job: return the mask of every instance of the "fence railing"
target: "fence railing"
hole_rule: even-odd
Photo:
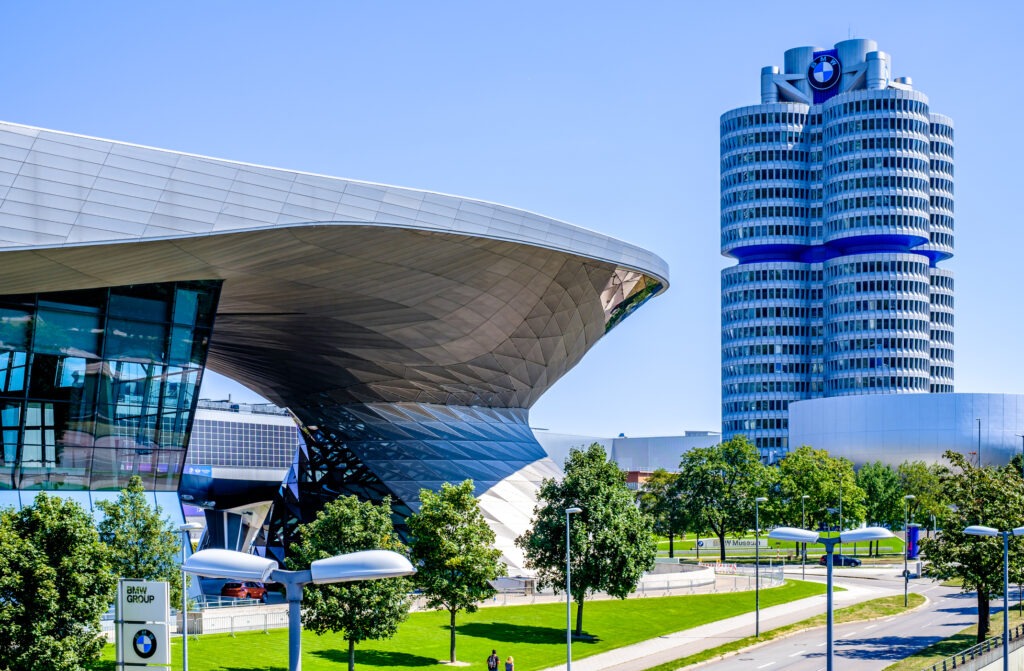
[[[968,666],[977,659],[1002,646],[1003,636],[999,634],[924,668],[922,671],[948,671]],[[1013,627],[1009,632],[1009,638],[1011,642],[1017,641],[1024,637],[1024,624]]]

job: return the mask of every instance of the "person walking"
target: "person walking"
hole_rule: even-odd
[[[496,650],[492,649],[492,653],[487,659],[487,667],[488,671],[498,671],[500,660],[496,653]]]
[[[505,663],[505,671],[514,671],[514,660],[512,656],[508,656]]]

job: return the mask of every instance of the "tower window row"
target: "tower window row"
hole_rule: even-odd
[[[774,150],[762,150],[739,153],[723,158],[722,163],[723,170],[748,163],[769,162],[786,162],[805,163],[808,158],[808,151],[796,149],[776,149]]]
[[[723,410],[728,413],[732,413],[756,411],[787,411],[790,400],[772,400],[742,401],[738,401],[728,402],[723,404]]]
[[[932,123],[929,130],[931,135],[947,138],[952,141],[954,132],[952,127],[944,124]]]
[[[906,131],[926,135],[930,134],[929,125],[917,119],[901,117],[867,117],[828,125],[825,129],[825,137],[829,139],[855,132],[868,131],[889,130]]]
[[[758,419],[730,420],[723,423],[723,427],[728,426],[725,430],[740,431],[745,431],[761,429],[786,429],[788,426],[788,418],[762,418]]]
[[[868,157],[858,157],[830,162],[826,168],[826,174],[829,178],[860,170],[876,170],[887,169],[908,170],[923,173],[929,172],[930,166],[929,161],[916,158],[897,156],[872,156]],[[952,167],[950,164],[949,171],[944,171],[952,176]]]
[[[854,319],[831,323],[827,324],[827,332],[831,335],[846,333],[854,333],[868,331],[889,331],[894,330],[915,331],[926,332],[930,325],[930,321],[905,318],[868,318],[866,319]]]
[[[856,370],[868,370],[884,368],[889,368],[903,370],[916,370],[927,371],[931,369],[927,358],[903,357],[862,357],[857,358],[829,360],[828,365],[829,372],[842,372]]]
[[[826,203],[826,212],[833,214],[854,209],[876,207],[903,207],[923,210],[928,208],[929,201],[920,197],[891,194],[876,194],[844,198],[830,201]]]
[[[776,124],[804,125],[808,120],[807,113],[787,112],[762,112],[737,116],[732,118],[723,120],[721,124],[721,130],[722,134],[735,130],[759,125]]]
[[[727,347],[723,349],[723,358],[738,358],[742,357],[787,355],[794,356],[806,356],[820,353],[820,345],[810,346],[805,344],[785,343],[763,343],[758,344]]]
[[[953,278],[947,275],[933,274],[930,277],[930,282],[932,287],[941,288],[951,291],[953,290]]]
[[[863,189],[898,188],[919,191],[928,191],[930,187],[928,180],[921,178],[898,175],[884,174],[849,178],[831,182],[828,189],[833,192],[839,192]]]
[[[829,285],[827,289],[829,296],[838,296],[858,293],[881,292],[902,292],[927,295],[929,285],[924,282],[900,279],[879,279],[877,280],[865,280],[844,282],[840,284]]]
[[[928,311],[928,303],[921,300],[899,299],[875,299],[871,300],[851,300],[834,302],[829,304],[828,314],[835,315],[853,313],[860,313],[877,310],[882,311],[896,311],[924,313]]]
[[[932,153],[950,157],[951,159],[954,154],[954,150],[953,145],[945,142],[932,142],[930,148]]]
[[[804,142],[805,139],[800,132],[785,130],[775,130],[773,131],[761,131],[728,136],[724,137],[721,144],[723,150],[733,149],[756,144],[777,144],[781,143],[792,144]]]
[[[943,159],[933,158],[928,165],[929,170],[934,173],[942,173],[952,177],[954,174],[954,167],[952,162]]]
[[[823,334],[823,325],[811,325],[769,324],[771,325],[757,325],[725,328],[722,334],[731,341],[749,338],[758,338],[784,336],[820,338]]]
[[[929,341],[917,338],[895,337],[885,337],[883,338],[857,338],[838,340],[828,343],[830,352],[836,354],[845,352],[866,351],[897,350],[917,351],[925,353],[929,352]]]
[[[722,213],[722,223],[726,224],[753,219],[783,217],[802,219],[808,219],[812,209],[820,214],[821,208],[811,208],[804,206],[780,205],[763,206],[748,207],[726,211]],[[806,229],[800,232],[788,231],[780,231],[762,233],[768,235],[806,235]]]
[[[933,312],[931,315],[931,321],[933,325],[947,325],[951,327],[954,325],[954,318],[952,313],[940,312]]]
[[[936,177],[932,177],[929,181],[929,185],[932,190],[943,191],[952,194],[954,193],[954,186],[952,180]]]
[[[822,296],[822,289],[783,287],[770,287],[767,288],[744,289],[726,292],[723,296],[723,302],[730,304],[755,300],[805,300],[809,298],[820,300]]]
[[[828,380],[828,388],[833,391],[843,391],[869,389],[878,389],[927,390],[930,382],[926,379],[904,376],[889,376],[887,377],[855,377],[832,379]]]
[[[896,228],[928,231],[930,219],[920,216],[897,214],[873,214],[869,215],[843,216],[828,220],[829,230],[835,231],[852,230],[866,228]]]
[[[766,307],[753,307],[728,310],[723,312],[724,321],[735,321],[747,319],[780,318],[794,318],[798,319],[813,318],[822,318],[822,309],[818,307],[811,308],[790,306],[770,306]]]
[[[823,388],[821,382],[812,382],[792,380],[761,380],[759,381],[731,382],[723,385],[723,391],[729,395],[744,394],[780,393],[785,394],[805,394],[809,392],[821,392]]]
[[[930,197],[930,205],[934,208],[941,208],[952,212],[954,208],[954,202],[951,198],[934,195]]]
[[[755,363],[743,363],[731,364],[723,366],[723,375],[730,377],[753,375],[778,374],[806,374],[812,372],[819,373],[823,372],[823,365],[820,361],[815,363],[793,362],[759,362]]]
[[[933,342],[949,343],[951,346],[954,342],[953,333],[950,331],[934,329],[930,331],[930,337]]]
[[[927,154],[929,149],[929,143],[918,139],[903,137],[886,137],[874,137],[860,138],[827,144],[826,153],[830,159],[846,153],[865,150],[898,150],[909,151],[922,154]]]
[[[820,180],[820,170],[814,170],[787,168],[761,168],[724,174],[721,181],[723,188],[735,185],[759,181],[773,181],[788,180],[805,182],[809,181]]]
[[[853,274],[874,273],[888,273],[892,272],[922,274],[927,273],[928,267],[927,262],[893,259],[891,260],[881,260],[861,261],[833,264],[826,269],[827,275],[830,279]]]
[[[928,108],[926,104],[918,101],[905,98],[886,97],[855,100],[831,106],[823,112],[826,121],[849,115],[863,112],[886,111],[897,111],[908,112],[924,116],[928,115]]]
[[[723,286],[765,281],[771,282],[784,281],[806,282],[807,281],[818,282],[822,281],[822,271],[791,268],[767,268],[752,270],[741,270],[727,273],[723,278]]]
[[[734,203],[775,198],[784,198],[806,200],[811,194],[810,189],[788,186],[776,186],[772,187],[765,187],[740,190],[724,194],[722,198],[722,204],[726,205]]]

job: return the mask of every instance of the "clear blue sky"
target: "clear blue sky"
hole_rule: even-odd
[[[732,107],[758,103],[760,67],[781,63],[785,49],[805,45],[829,46],[849,36],[873,38],[893,57],[893,76],[909,76],[931,99],[932,110],[953,116],[956,126],[956,255],[948,266],[956,273],[956,391],[1024,392],[1022,289],[1024,134],[1020,33],[1023,11],[1017,3],[901,2],[859,6],[849,3],[547,2],[5,2],[0,11],[0,119],[205,155],[469,196],[528,209],[641,245],[662,255],[671,265],[673,287],[611,332],[534,407],[532,424],[553,430],[594,435],[671,435],[687,429],[720,428],[719,270],[730,262],[719,255],[718,116]],[[205,395],[252,399],[253,394],[209,375]]]

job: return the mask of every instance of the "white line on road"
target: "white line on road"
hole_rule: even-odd
[[[866,627],[865,626],[865,630],[871,629],[877,626],[876,624],[873,624]]]
[[[772,665],[776,663],[776,662],[773,661],[766,664],[756,667],[758,669],[762,669]]]
[[[795,657],[801,655],[806,654],[806,650],[800,650],[788,656],[789,657]]]

